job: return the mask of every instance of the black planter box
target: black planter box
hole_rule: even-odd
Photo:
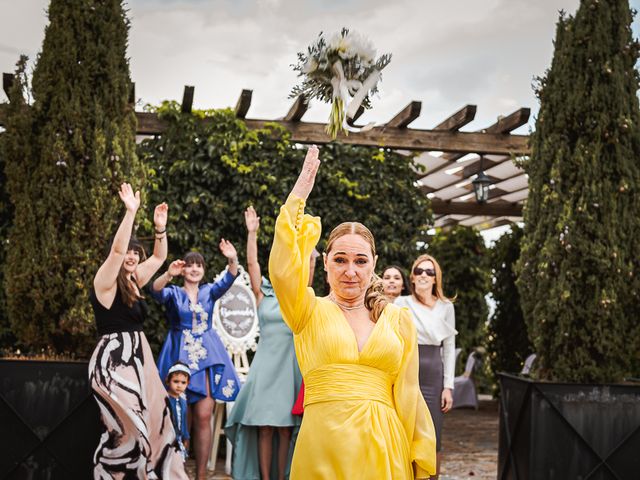
[[[92,458],[100,436],[99,412],[88,382],[88,364],[84,362],[22,361],[0,359],[0,423],[2,433],[0,437],[0,479],[16,480],[92,479]]]
[[[603,385],[538,382],[512,375],[499,373],[501,391],[498,472],[498,480],[640,480],[640,385]]]

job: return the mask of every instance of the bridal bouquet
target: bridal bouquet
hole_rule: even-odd
[[[370,40],[357,33],[344,28],[340,32],[326,38],[322,31],[315,42],[309,46],[306,53],[298,52],[298,63],[292,66],[303,79],[301,84],[294,87],[290,95],[290,99],[304,94],[307,99],[317,98],[333,104],[326,131],[334,140],[339,132],[358,131],[348,125],[347,119],[352,119],[361,105],[365,108],[371,108],[371,95],[376,93],[382,70],[390,63],[391,54],[384,54],[376,60],[376,51]],[[372,128],[373,124],[368,124],[363,130]]]

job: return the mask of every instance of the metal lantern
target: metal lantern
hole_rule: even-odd
[[[484,173],[482,163],[483,165],[483,157],[481,154],[480,159],[480,167],[479,172],[476,177],[472,182],[477,203],[484,204],[488,200],[491,181],[489,177]]]

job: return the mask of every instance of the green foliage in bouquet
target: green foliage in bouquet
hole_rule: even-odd
[[[343,128],[349,97],[355,95],[358,90],[362,88],[366,90],[360,104],[366,109],[371,108],[371,96],[378,92],[378,82],[379,74],[391,61],[391,54],[383,54],[376,60],[376,51],[371,42],[361,35],[344,27],[340,32],[327,38],[322,31],[317,40],[308,47],[306,52],[297,52],[298,63],[292,65],[294,71],[298,72],[298,76],[303,78],[302,83],[293,88],[289,98],[293,98],[303,95],[308,100],[316,98],[327,103],[332,103],[332,109],[327,127],[327,132],[333,140],[341,130],[348,135],[348,131]],[[371,79],[368,84],[367,79]]]
[[[540,110],[531,140],[532,154],[525,167],[529,177],[529,194],[524,215],[525,232],[519,264],[519,286],[524,314],[536,353],[537,374],[544,379],[581,382],[611,382],[637,375],[640,364],[640,255],[640,112],[638,101],[639,76],[636,69],[640,48],[631,31],[632,13],[626,0],[584,0],[574,17],[561,15],[557,25],[554,57],[550,68],[540,80],[537,92],[540,102]]]
[[[51,0],[48,12],[49,20],[42,49],[34,69],[31,93],[34,100],[30,106],[24,95],[29,90],[26,80],[24,62],[19,65],[11,95],[5,131],[2,136],[4,170],[11,206],[12,224],[9,232],[4,267],[4,287],[7,309],[13,332],[25,350],[38,350],[51,346],[57,352],[70,351],[84,356],[94,343],[95,327],[87,293],[124,209],[116,193],[121,182],[130,181],[139,189],[144,175],[135,153],[136,118],[128,99],[131,89],[126,51],[129,26],[121,0],[77,2]]]

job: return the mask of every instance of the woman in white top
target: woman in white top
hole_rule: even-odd
[[[451,409],[453,403],[452,394],[454,383],[455,355],[455,314],[452,300],[444,296],[442,286],[442,271],[436,260],[430,255],[420,255],[413,264],[410,278],[412,295],[402,296],[395,301],[395,305],[409,308],[416,326],[420,360],[419,367],[419,378],[421,391],[429,408],[436,429],[437,471],[439,476],[441,442],[441,435],[443,415]]]

